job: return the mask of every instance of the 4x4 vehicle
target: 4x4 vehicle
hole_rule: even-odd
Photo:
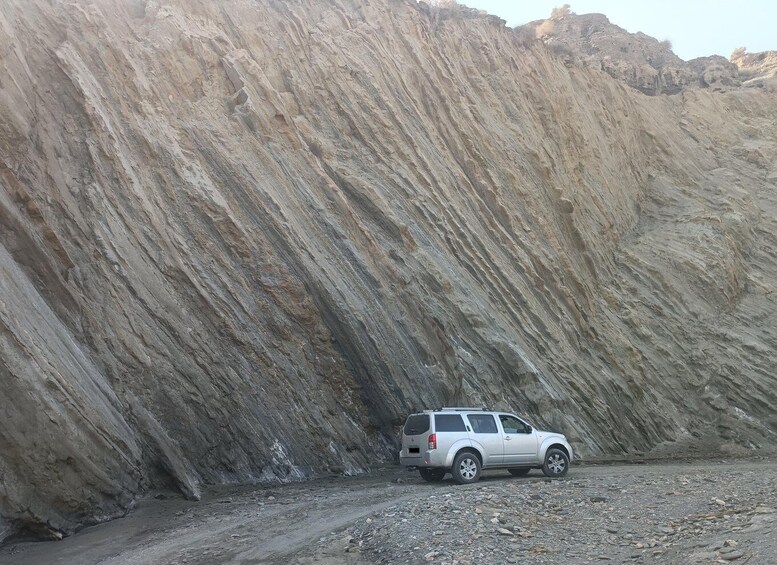
[[[456,482],[463,484],[477,482],[482,469],[502,468],[517,476],[526,475],[532,468],[540,468],[548,477],[561,477],[566,474],[574,452],[563,434],[537,430],[520,418],[507,412],[490,411],[483,408],[447,407],[437,410],[428,410],[410,415],[404,425],[400,462],[405,467],[418,468],[422,478],[431,482],[442,480],[446,473],[450,472]]]

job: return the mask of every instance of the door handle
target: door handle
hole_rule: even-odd
[[[510,440],[513,439],[509,436],[505,436],[504,439],[506,440]]]

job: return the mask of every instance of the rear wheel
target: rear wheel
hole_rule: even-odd
[[[531,468],[510,468],[512,469],[508,469],[509,473],[514,476],[520,477],[528,475],[528,474],[531,470]]]
[[[481,473],[481,465],[479,459],[474,453],[468,451],[458,454],[454,460],[451,472],[454,480],[460,484],[470,484],[478,481]]]
[[[542,468],[543,472],[546,476],[555,478],[565,476],[567,473],[569,465],[568,455],[559,449],[553,448],[547,451],[544,464]]]
[[[444,477],[445,473],[445,469],[435,468],[420,468],[419,472],[422,479],[428,482],[437,482],[441,481]]]

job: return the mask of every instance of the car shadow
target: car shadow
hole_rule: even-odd
[[[457,485],[449,473],[447,473],[442,481],[436,482],[425,482],[418,476],[418,480],[420,484],[427,484],[432,487],[448,487],[452,485],[467,487],[468,486],[475,486],[486,484],[493,484],[507,481],[526,482],[547,482],[559,480],[560,479],[547,477],[539,470],[532,470],[529,474],[522,476],[514,476],[505,471],[494,470],[483,473],[477,482],[466,485]]]

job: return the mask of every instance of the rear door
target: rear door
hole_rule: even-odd
[[[416,414],[409,416],[403,429],[402,450],[401,456],[408,458],[408,464],[417,464],[410,459],[418,459],[417,463],[420,464],[423,454],[427,448],[431,424],[429,414]]]
[[[503,433],[504,465],[517,464],[537,463],[537,443],[536,434],[530,426],[515,416],[506,414],[499,414],[500,425]]]
[[[435,421],[434,430],[436,436],[437,448],[438,452],[443,456],[448,454],[454,443],[462,439],[467,439],[467,432],[465,424],[461,414],[434,414]]]
[[[470,429],[469,434],[470,439],[480,444],[485,452],[483,464],[484,467],[489,466],[500,465],[503,460],[503,443],[502,436],[498,428],[494,415],[483,413],[469,413],[467,417]]]

